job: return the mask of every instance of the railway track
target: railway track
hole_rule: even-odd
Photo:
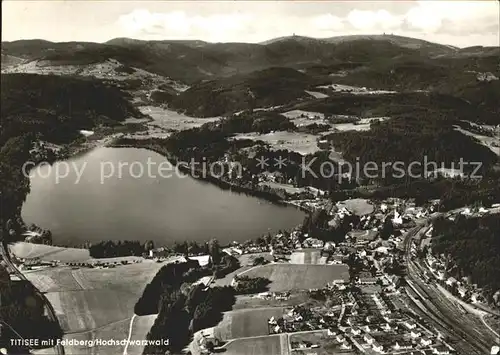
[[[450,301],[444,297],[441,293],[425,283],[421,267],[414,262],[411,257],[411,240],[423,230],[423,226],[418,226],[408,232],[405,241],[405,257],[407,269],[407,276],[413,291],[419,300],[420,305],[416,305],[422,310],[423,315],[432,321],[442,333],[447,335],[453,342],[456,347],[456,350],[465,355],[474,354],[488,354],[492,345],[495,344],[494,338],[488,336],[489,332],[482,323],[476,322],[475,315],[465,315]]]
[[[453,342],[459,352],[464,354],[487,354],[489,351],[489,347],[486,342],[474,335],[474,332],[469,327],[465,327],[466,322],[458,322],[450,314],[446,314],[441,307],[435,306],[434,298],[426,289],[415,283],[413,285],[418,291],[417,297],[419,297],[424,315],[431,319],[434,323],[438,325],[441,332],[448,335],[448,336]]]

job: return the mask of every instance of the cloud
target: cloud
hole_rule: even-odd
[[[499,17],[499,13],[498,2],[494,1],[419,1],[416,6],[409,10],[406,16],[406,21],[410,28],[418,31],[436,33],[436,32],[452,34],[464,34],[481,33],[488,30],[493,25],[498,27]]]
[[[291,2],[254,3],[244,2],[229,2],[226,8],[205,3],[197,7],[190,2],[185,6],[180,3],[174,7],[155,9],[151,7],[134,10],[119,17],[119,27],[126,32],[126,36],[140,38],[199,39],[216,42],[243,41],[257,42],[294,33],[301,35],[315,37],[328,37],[338,35],[361,34],[373,34],[389,32],[401,35],[415,36],[431,40],[457,38],[451,44],[463,42],[463,35],[473,36],[475,43],[480,39],[480,44],[491,43],[495,35],[498,43],[499,20],[498,15],[498,3],[491,1],[415,1],[406,3],[405,7],[394,7],[388,2],[380,2],[375,6],[369,8],[360,2],[351,2],[350,9],[338,8],[330,3],[316,2],[308,3],[308,11],[304,12],[304,2],[300,9]],[[427,37],[432,34],[433,38]]]
[[[379,34],[386,32],[460,46],[475,45],[499,45],[499,1],[493,1],[343,1],[223,1],[145,1],[129,0],[124,2],[112,1],[63,1],[41,0],[33,1],[17,0],[2,2],[2,40],[41,38],[56,41],[92,41],[103,42],[115,37],[130,37],[140,39],[198,39],[216,42],[238,41],[257,42],[293,34],[315,37],[327,37],[354,34]]]
[[[140,9],[119,17],[119,24],[131,35],[149,34],[168,35],[175,37],[183,38],[195,36],[201,36],[210,39],[221,40],[220,38],[233,36],[246,28],[252,20],[251,16],[237,13],[216,14],[207,16],[195,15],[189,15],[182,11],[175,11],[164,13],[152,13],[144,9]]]
[[[312,18],[311,22],[313,26],[320,30],[338,31],[344,29],[345,25],[344,21],[340,18],[329,13],[328,14],[320,15]]]
[[[402,19],[401,16],[395,16],[390,13],[386,10],[382,9],[377,11],[367,11],[354,9],[348,14],[347,19],[352,26],[356,29],[361,30],[370,30],[377,29],[375,30],[386,29],[394,29],[400,27],[402,23]]]

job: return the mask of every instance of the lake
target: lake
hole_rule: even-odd
[[[128,148],[99,148],[77,157],[49,166],[39,166],[31,171],[31,190],[23,207],[22,216],[26,223],[33,223],[52,232],[54,245],[78,246],[87,241],[94,242],[105,240],[153,240],[156,245],[167,245],[177,241],[204,241],[215,237],[222,243],[252,239],[264,234],[294,227],[302,222],[304,213],[296,208],[281,206],[247,195],[221,189],[214,185],[166,169],[170,164],[162,155],[144,149]]]

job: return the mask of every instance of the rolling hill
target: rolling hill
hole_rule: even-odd
[[[223,64],[215,58],[187,45],[175,42],[153,42],[133,40],[117,40],[118,45],[94,43],[76,42],[56,43],[36,40],[29,41],[2,42],[2,53],[23,58],[28,60],[41,62],[45,65],[86,65],[104,62],[109,59],[114,59],[127,66],[135,67],[188,83],[198,81],[211,76],[213,71],[218,73]]]
[[[2,69],[10,66],[14,66],[23,62],[23,59],[21,58],[15,57],[10,55],[6,55],[2,54],[1,57],[1,65]]]
[[[430,54],[449,54],[458,50],[458,48],[452,46],[439,44],[415,38],[401,36],[390,34],[384,34],[382,35],[357,35],[343,36],[331,37],[324,40],[329,43],[349,42],[355,40],[362,40],[379,41],[388,42],[401,47],[411,49],[417,49],[421,51],[425,51]]]
[[[96,80],[32,74],[2,74],[1,89],[1,112],[2,122],[0,140],[2,145],[10,138],[23,135],[31,132],[38,133],[42,139],[57,143],[66,143],[79,136],[79,129],[92,129],[97,123],[120,122],[131,116],[141,117],[141,113],[129,103],[126,95],[118,88],[104,84]]]
[[[474,48],[462,51],[450,46],[436,44],[417,39],[390,35],[375,35],[373,36],[348,36],[318,39],[296,36],[279,38],[258,44],[252,43],[211,43],[193,40],[180,40],[146,41],[124,38],[116,38],[104,43],[72,42],[55,43],[41,40],[26,40],[2,43],[2,54],[29,60],[41,60],[47,64],[68,65],[72,64],[81,65],[115,59],[125,65],[142,69],[190,84],[204,80],[211,80],[215,78],[248,73],[273,67],[289,67],[300,69],[314,65],[329,65],[343,63],[362,63],[368,65],[405,59],[424,60],[445,56],[447,58],[457,57],[475,57],[494,54],[490,48]]]
[[[173,107],[184,111],[189,115],[205,117],[216,116],[253,108],[259,108],[279,106],[289,102],[310,97],[304,90],[322,84],[319,80],[293,69],[278,67],[253,72],[249,74],[241,74],[226,78],[210,81],[202,82],[179,94],[172,102]]]
[[[69,42],[59,43],[37,40],[6,42],[2,43],[2,57],[10,58],[13,65],[17,60],[36,61],[37,66],[78,66],[83,67],[113,60],[132,70],[140,69],[192,86],[189,90],[179,94],[172,92],[154,92],[157,101],[196,116],[214,116],[251,108],[271,107],[310,98],[303,90],[315,91],[315,87],[321,83],[333,83],[377,89],[401,91],[433,91],[461,98],[490,112],[496,113],[495,98],[498,92],[498,84],[481,82],[478,78],[485,75],[496,78],[500,76],[498,61],[499,49],[494,47],[472,47],[461,49],[417,39],[391,35],[357,35],[318,39],[299,36],[282,37],[261,43],[212,43],[194,40],[176,40],[146,41],[124,38],[116,38],[104,43]]]
[[[434,43],[419,39],[394,35],[385,34],[381,35],[356,35],[338,36],[326,38],[316,38],[301,36],[288,36],[276,38],[259,43],[265,45],[292,39],[298,42],[303,43],[319,42],[326,44],[332,44],[347,43],[362,40],[375,42],[375,41],[391,43],[404,48],[415,49],[420,49],[418,50],[426,49],[436,54],[441,53],[451,53],[459,50],[456,47]]]

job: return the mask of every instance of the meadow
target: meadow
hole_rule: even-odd
[[[233,138],[238,139],[247,139],[259,141],[262,141],[269,144],[273,150],[288,150],[296,152],[303,155],[312,154],[320,150],[316,143],[317,139],[316,135],[294,132],[279,131],[265,134],[251,133],[238,134]]]
[[[56,262],[64,264],[68,264],[89,263],[94,264],[98,263],[117,264],[121,264],[122,262],[133,263],[144,261],[143,257],[131,256],[108,258],[100,258],[98,259],[91,257],[88,249],[78,248],[62,247],[22,242],[18,242],[9,246],[9,250],[19,259],[35,259],[47,262]]]
[[[268,320],[272,317],[278,318],[283,316],[284,312],[284,307],[264,307],[266,308],[243,309],[230,311],[225,313],[222,320],[215,328],[214,333],[216,337],[224,341],[232,339],[250,337],[269,335],[268,324]]]
[[[321,257],[321,249],[306,249],[304,250],[294,251],[291,255],[290,259],[290,263],[295,264],[315,264],[313,265],[322,264],[326,264],[326,257]]]
[[[141,112],[148,115],[152,117],[153,121],[150,123],[164,130],[171,130],[176,131],[189,129],[199,127],[205,123],[210,122],[216,121],[221,117],[201,118],[191,117],[174,111],[158,107],[150,106],[142,106],[140,108]]]
[[[91,268],[61,267],[47,268],[34,271],[25,271],[25,276],[44,293],[53,306],[65,334],[64,339],[84,339],[123,340],[128,338],[130,325],[133,314],[134,305],[142,293],[146,284],[151,280],[163,264],[145,260],[141,263],[129,264],[106,269]],[[131,334],[131,339],[144,339],[155,317],[135,317]],[[114,354],[123,352],[123,345],[117,345],[98,348],[71,347],[65,352],[83,354]],[[133,354],[139,354],[143,351],[138,347],[132,347],[128,353]]]
[[[273,336],[268,336],[249,338],[236,339],[228,343],[224,346],[224,354],[229,355],[281,355],[288,354],[288,351],[282,352],[282,343],[286,343],[286,340],[281,339],[287,337],[284,335],[271,335]]]
[[[339,207],[345,207],[356,215],[361,216],[369,214],[373,212],[374,208],[372,204],[367,201],[369,200],[359,198],[355,198],[355,199],[346,200],[338,203]]]
[[[347,265],[305,265],[284,263],[282,264],[269,264],[253,268],[246,271],[241,274],[250,277],[263,277],[270,280],[269,291],[276,292],[310,289],[323,287],[337,279],[349,280],[349,275]]]

